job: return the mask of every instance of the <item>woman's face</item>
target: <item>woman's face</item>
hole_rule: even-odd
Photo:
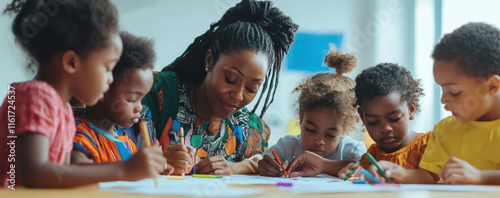
[[[208,104],[209,116],[213,119],[225,119],[237,111],[249,104],[255,97],[260,87],[264,80],[268,66],[268,60],[266,54],[258,53],[252,50],[243,49],[225,54],[221,54],[215,65],[212,65],[210,50],[207,54],[207,61],[210,67],[205,79],[202,83],[201,87],[205,89],[206,93],[206,99]]]

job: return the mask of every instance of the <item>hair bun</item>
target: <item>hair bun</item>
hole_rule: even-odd
[[[324,61],[328,66],[330,68],[335,68],[335,70],[336,74],[340,75],[351,72],[356,66],[357,68],[357,60],[356,56],[352,53],[344,53],[341,51],[336,50],[334,45],[333,44],[331,51],[325,56]]]
[[[276,7],[273,7],[273,3],[270,1],[243,0],[228,10],[217,24],[223,26],[237,21],[253,23],[263,28],[270,36],[276,48],[283,50],[287,52],[291,44],[294,40],[294,34],[298,29],[298,25],[295,24],[290,17],[286,16],[283,12]]]

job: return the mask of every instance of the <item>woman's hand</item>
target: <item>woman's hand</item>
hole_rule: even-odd
[[[234,170],[233,169],[234,164],[230,162],[229,162],[221,155],[216,155],[203,160],[196,164],[195,167],[196,173],[202,174],[223,175],[229,175],[233,174]]]
[[[261,176],[265,176],[280,177],[283,175],[283,170],[287,168],[288,164],[287,162],[283,162],[283,167],[279,165],[277,161],[269,155],[264,155],[263,159],[259,160],[258,163],[258,167],[259,173]]]
[[[170,145],[166,147],[164,154],[168,161],[168,164],[172,166],[174,170],[172,173],[177,175],[180,174],[185,173],[185,174],[190,172],[193,166],[194,154],[194,149],[191,147],[186,147],[185,145],[177,144],[175,145]]]

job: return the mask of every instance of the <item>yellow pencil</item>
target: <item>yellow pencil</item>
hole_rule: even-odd
[[[180,127],[179,131],[180,135],[180,143],[181,145],[185,145],[184,142],[184,131],[183,127]],[[185,176],[185,173],[181,173],[181,176]]]
[[[139,124],[140,129],[144,139],[145,145],[146,147],[150,147],[151,145],[151,140],[149,135],[149,131],[147,126],[147,122],[143,120],[141,120],[141,122]],[[155,175],[154,178],[155,186],[159,186],[158,185],[157,177]]]

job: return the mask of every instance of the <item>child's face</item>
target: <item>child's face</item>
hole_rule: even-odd
[[[370,100],[366,100],[361,103],[361,108],[360,115],[370,136],[379,146],[388,150],[398,150],[407,145],[410,141],[408,136],[409,128],[409,121],[413,119],[415,111],[415,105],[409,106],[407,102],[401,98],[401,94],[398,92],[392,92],[384,96],[377,96]]]
[[[90,52],[84,59],[77,59],[76,63],[77,69],[71,79],[73,85],[72,94],[85,104],[89,106],[96,104],[99,99],[103,98],[103,95],[108,89],[113,80],[112,71],[121,56],[122,50],[122,43],[119,34],[115,33],[110,38],[109,45],[104,48]]]
[[[317,108],[317,109],[306,111],[303,114],[300,125],[301,129],[301,140],[304,148],[309,151],[313,152],[323,157],[324,157],[333,152],[337,147],[341,137],[343,130],[342,126],[338,120],[336,114],[332,110],[328,110]]]
[[[242,50],[227,54],[221,54],[216,64],[208,72],[202,85],[206,90],[206,97],[210,110],[210,111],[215,118],[225,119],[237,111],[250,103],[256,95],[260,86],[263,82],[268,65],[267,56],[261,53],[256,53],[251,50]]]
[[[118,84],[114,85],[105,95],[103,103],[104,103],[104,116],[109,119],[114,123],[122,127],[127,128],[138,122],[140,117],[140,113],[142,109],[141,100],[150,90],[153,84],[153,77],[152,70],[148,69],[137,69],[132,72],[127,73]]]
[[[457,66],[458,60],[446,61],[442,61],[436,60],[434,63],[433,72],[436,83],[441,86],[442,90],[441,102],[444,106],[445,110],[450,111],[456,118],[459,122],[466,122],[475,120],[478,121],[482,121],[493,120],[488,118],[488,112],[492,110],[490,107],[493,101],[491,97],[488,97],[488,85],[484,82],[480,81],[476,78],[465,75]]]

